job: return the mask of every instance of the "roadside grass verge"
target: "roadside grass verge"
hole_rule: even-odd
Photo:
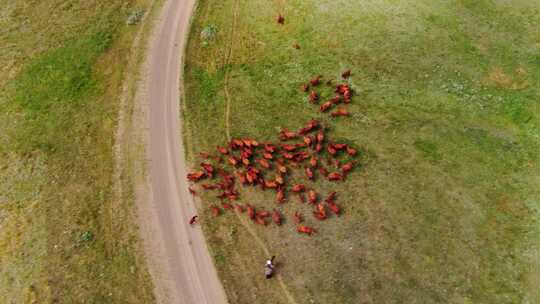
[[[531,303],[540,301],[540,294],[535,286],[540,280],[538,184],[540,140],[538,90],[540,77],[539,52],[540,3],[533,1],[455,1],[435,3],[430,1],[250,1],[237,6],[233,0],[199,2],[185,59],[185,102],[183,109],[188,158],[195,165],[197,152],[212,151],[226,140],[226,105],[231,102],[230,132],[233,137],[252,137],[262,141],[274,139],[280,127],[297,129],[310,118],[318,118],[331,127],[332,138],[349,140],[366,151],[362,168],[355,171],[346,182],[336,185],[319,180],[316,187],[326,192],[336,190],[345,212],[341,218],[318,223],[309,216],[307,207],[299,205],[294,198],[280,208],[289,219],[295,210],[302,210],[308,222],[318,228],[321,234],[311,238],[296,234],[291,222],[280,228],[262,228],[248,223],[271,253],[278,256],[280,275],[297,303]],[[200,210],[207,239],[230,300],[235,303],[288,303],[280,283],[266,281],[261,273],[266,254],[236,217],[230,214],[211,221],[206,205],[217,201],[212,194],[203,194]],[[353,117],[334,120],[320,114],[308,104],[299,86],[316,74],[337,80],[341,71],[351,68],[353,72],[351,84],[357,93],[349,107]],[[241,202],[274,209],[274,197],[270,194],[242,189]],[[285,26],[276,25],[275,18],[279,12],[285,16]],[[200,33],[211,28],[216,32],[212,40]],[[231,100],[225,99],[224,88],[226,77]],[[234,24],[235,6],[239,10]]]
[[[151,282],[142,259],[133,210],[133,192],[129,174],[122,174],[122,201],[117,201],[113,192],[115,160],[113,150],[120,95],[133,40],[140,25],[126,27],[126,19],[137,9],[150,10],[152,1],[134,1],[34,1],[2,1],[3,11],[1,41],[6,42],[0,60],[2,80],[0,98],[0,262],[0,302],[13,303],[150,303],[154,301]]]

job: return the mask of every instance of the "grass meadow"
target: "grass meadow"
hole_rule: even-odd
[[[114,194],[114,133],[118,124],[119,99],[133,40],[140,25],[126,26],[128,17],[138,11],[150,12],[152,2],[143,0],[123,1],[38,1],[0,0],[0,11],[0,303],[153,303],[152,286],[140,250],[133,212],[133,198],[129,177],[122,174],[123,193],[120,200]]]
[[[200,0],[196,12],[185,61],[183,117],[189,160],[196,164],[197,152],[214,151],[216,145],[225,143],[227,128],[232,136],[274,140],[280,127],[296,130],[310,118],[318,118],[330,127],[332,137],[362,147],[361,165],[341,184],[316,181],[317,188],[339,192],[338,203],[344,207],[344,216],[319,223],[306,214],[309,209],[292,200],[279,208],[290,218],[294,211],[304,211],[307,222],[320,230],[318,236],[297,235],[294,224],[263,228],[228,214],[216,219],[203,218],[204,231],[231,303],[540,303],[540,217],[539,175],[540,124],[540,1],[457,0],[447,1],[368,0],[364,1],[325,0],[266,1]],[[299,86],[317,74],[336,80],[344,69],[352,69],[351,84],[356,94],[348,108],[353,116],[333,120],[310,106]],[[242,188],[241,202],[274,208],[274,195]],[[266,281],[262,275],[262,266],[268,252],[278,256],[279,280]],[[211,195],[202,196],[201,214],[209,215],[204,205],[217,200]],[[274,21],[279,12],[286,18],[282,27]]]

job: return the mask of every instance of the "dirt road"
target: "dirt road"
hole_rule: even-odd
[[[180,65],[182,53],[189,29],[189,22],[194,6],[195,0],[166,0],[152,38],[146,63],[146,73],[143,83],[145,88],[147,137],[147,156],[149,160],[149,178],[151,187],[143,208],[144,213],[139,215],[143,221],[142,228],[145,246],[152,251],[149,255],[152,275],[156,286],[158,301],[162,303],[180,303],[193,304],[206,303],[215,304],[226,303],[226,297],[209,253],[201,229],[197,226],[192,228],[187,222],[196,212],[194,201],[188,191],[185,177],[186,170],[179,118],[179,93]]]

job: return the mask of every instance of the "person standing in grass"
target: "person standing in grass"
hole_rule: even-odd
[[[272,277],[274,269],[275,265],[274,267],[273,261],[275,257],[276,256],[272,256],[271,259],[267,260],[265,266],[265,275],[266,279],[270,279]]]

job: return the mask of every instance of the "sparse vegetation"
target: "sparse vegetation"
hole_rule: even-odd
[[[185,101],[183,114],[190,161],[198,152],[211,151],[225,142],[227,126],[232,137],[252,137],[263,140],[273,139],[280,127],[298,129],[308,118],[318,118],[331,126],[333,136],[364,148],[364,168],[352,172],[347,182],[337,185],[318,180],[317,187],[338,192],[338,201],[345,209],[343,217],[320,226],[320,234],[315,237],[298,236],[289,222],[280,228],[262,228],[229,214],[211,221],[205,204],[217,200],[212,196],[204,194],[201,220],[221,277],[231,303],[292,303],[362,303],[540,303],[540,294],[536,287],[540,281],[539,167],[540,135],[537,87],[540,83],[539,47],[540,5],[537,1],[334,1],[224,1],[202,0],[199,4],[188,46],[185,70]],[[317,74],[336,79],[343,70],[352,69],[352,86],[358,94],[348,109],[353,115],[337,123],[309,106],[300,85]],[[261,266],[269,252],[278,256],[281,280],[266,282],[261,273]],[[267,207],[275,205],[273,194],[242,190],[241,201]],[[200,34],[209,23],[220,29],[211,45],[206,43]],[[308,209],[292,200],[284,213],[291,219],[294,209],[302,211],[309,222],[316,223],[307,213]],[[285,18],[285,25],[277,25],[275,19],[280,12]],[[227,103],[231,114],[227,119]]]
[[[127,20],[127,24],[130,25],[134,25],[140,22],[144,15],[144,11],[140,9],[136,9],[128,16]]]
[[[205,27],[204,28],[201,32],[201,39],[204,41],[202,42],[207,42],[211,41],[215,39],[217,33],[217,29],[216,27],[212,25],[209,25]]]

